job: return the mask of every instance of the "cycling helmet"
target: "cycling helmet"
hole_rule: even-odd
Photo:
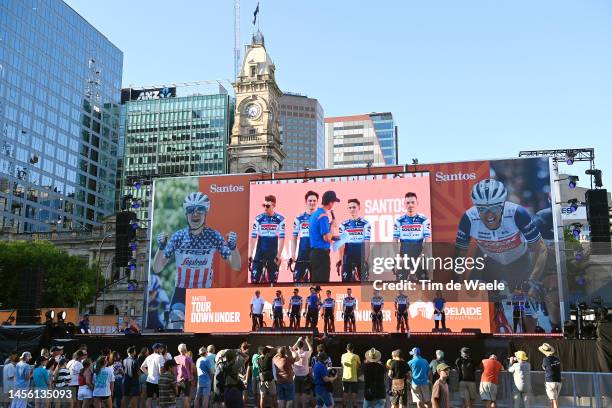
[[[204,206],[206,208],[206,212],[208,212],[210,207],[210,201],[207,195],[200,192],[192,192],[186,196],[183,202],[183,209],[185,210],[190,207],[200,206]]]
[[[497,180],[493,179],[485,179],[475,184],[472,190],[471,197],[474,205],[482,206],[497,205],[502,204],[506,201],[507,195],[507,190],[504,185],[504,184]]]

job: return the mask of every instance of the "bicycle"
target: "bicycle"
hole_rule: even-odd
[[[248,269],[251,275],[251,283],[257,283],[261,284],[272,283],[276,283],[278,279],[279,270],[277,264],[275,263],[275,259],[266,258],[262,260],[256,260],[249,256],[248,263]]]
[[[342,269],[343,263],[341,260],[336,263],[336,269],[338,276],[342,276],[342,282],[366,282],[368,279],[368,265],[366,262],[360,263],[350,262],[348,270],[350,270],[347,277]]]
[[[273,322],[272,328],[277,329],[286,327],[285,326],[282,311],[278,314],[274,312],[270,313],[270,317]]]
[[[288,261],[287,266],[289,270],[292,274],[294,283],[310,283],[310,262],[306,260],[295,260],[291,257]],[[304,266],[303,272],[303,276],[296,276],[295,270],[297,265]]]
[[[404,333],[409,332],[408,319],[408,312],[406,311],[400,312],[396,309],[395,314],[395,315],[397,319],[397,326],[396,330],[400,333]]]
[[[261,328],[266,327],[266,324],[263,319],[263,314],[256,314],[250,313],[249,316],[251,317],[252,321],[252,327],[251,331],[255,332]]]

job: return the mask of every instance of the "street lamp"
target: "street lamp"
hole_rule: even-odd
[[[106,239],[112,237],[112,233],[106,232],[98,245],[97,258],[96,264],[99,270],[100,267],[101,249]],[[99,287],[99,275],[100,277],[99,271],[96,275],[96,290],[94,296],[94,309],[98,310],[97,309],[97,303]]]

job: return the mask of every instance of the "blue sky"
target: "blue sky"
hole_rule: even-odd
[[[320,100],[327,117],[390,110],[399,126],[401,163],[417,157],[421,163],[518,156],[519,150],[582,147],[595,147],[597,167],[603,170],[603,180],[612,183],[612,2],[605,0],[516,0],[496,3],[489,0],[442,1],[282,1],[262,0],[260,4],[260,24],[268,50],[277,67],[277,80],[282,90],[303,93]],[[66,0],[70,5],[124,51],[124,84],[142,85],[233,78],[233,0],[172,1]],[[242,43],[250,42],[252,13],[257,0],[241,0]],[[562,168],[578,175],[585,186],[584,167]]]

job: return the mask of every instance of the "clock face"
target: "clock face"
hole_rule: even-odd
[[[246,106],[245,112],[248,118],[251,119],[257,118],[259,116],[261,112],[261,108],[259,104],[253,103],[251,103]]]

